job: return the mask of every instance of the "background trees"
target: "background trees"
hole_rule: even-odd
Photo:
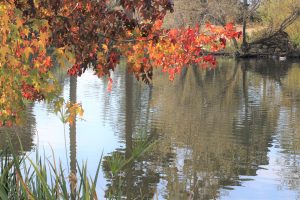
[[[300,43],[300,32],[299,34],[300,26],[300,19],[299,21],[300,13],[300,2],[297,0],[275,1],[277,0],[265,0],[261,2],[263,3],[259,9],[259,13],[262,19],[264,25],[265,27],[266,25],[268,34],[273,33],[281,29],[282,30],[287,31],[291,39],[295,46],[298,46]]]
[[[174,6],[175,12],[171,15],[167,15],[165,22],[165,27],[171,27],[175,25],[180,27],[183,26],[191,26],[197,23],[202,24],[208,21],[217,25],[223,25],[229,22],[242,25],[244,17],[246,24],[248,24],[245,34],[247,33],[244,39],[250,42],[262,37],[267,37],[280,29],[287,31],[292,42],[295,46],[299,45],[299,13],[299,1],[295,0],[280,1],[274,0],[227,0],[229,1],[221,0],[209,0],[205,1],[199,0],[190,1],[184,0],[174,0]],[[237,42],[234,46],[238,47]]]

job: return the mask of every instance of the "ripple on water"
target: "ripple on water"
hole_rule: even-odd
[[[290,63],[278,63],[273,60],[264,60],[250,59],[237,62],[231,59],[221,59],[216,70],[205,71],[193,66],[183,70],[182,75],[171,82],[159,72],[155,72],[152,87],[145,86],[126,74],[122,68],[113,73],[113,89],[111,93],[107,93],[107,80],[96,78],[91,71],[87,71],[83,76],[77,79],[77,100],[82,103],[85,110],[84,121],[77,121],[76,137],[76,157],[78,161],[88,159],[91,173],[95,173],[98,158],[102,150],[107,158],[115,153],[129,157],[135,144],[137,134],[143,132],[157,141],[153,149],[132,163],[121,173],[124,180],[123,194],[128,197],[132,196],[141,197],[141,191],[152,197],[159,191],[158,196],[163,199],[188,199],[192,193],[196,199],[274,199],[278,198],[293,199],[300,190],[300,157],[300,92],[299,88],[300,78],[299,61]],[[33,110],[34,115],[28,115],[33,125],[28,129],[30,141],[36,141],[33,133],[35,129],[40,132],[40,140],[45,144],[50,143],[59,157],[65,157],[63,133],[57,119],[46,104],[36,103]],[[100,179],[99,190],[103,197],[106,190],[113,190],[118,184],[109,178],[105,169]],[[70,95],[70,86],[68,79],[65,83],[63,95],[68,99]],[[67,143],[68,149],[75,146],[68,139]],[[30,144],[27,150],[34,148]]]

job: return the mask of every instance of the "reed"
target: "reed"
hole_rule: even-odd
[[[47,200],[62,199],[72,199],[76,200],[82,199],[86,200],[93,199],[98,199],[96,187],[101,166],[102,156],[99,161],[97,168],[96,175],[92,177],[88,175],[87,164],[85,163],[80,166],[77,163],[78,170],[77,174],[72,173],[67,174],[59,160],[58,164],[53,158],[53,162],[47,159],[37,155],[34,161],[25,154],[18,155],[14,153],[10,154],[6,152],[0,153],[1,160],[0,167],[0,200],[17,200],[21,199],[28,200],[43,199]]]
[[[69,172],[63,166],[61,161],[55,159],[54,153],[52,153],[52,160],[48,159],[45,155],[41,156],[40,155],[38,150],[36,150],[34,159],[30,158],[28,153],[16,152],[11,147],[3,151],[0,150],[0,200],[54,200],[58,199],[69,200],[92,200],[103,199],[103,197],[99,198],[97,191],[97,184],[102,164],[103,156],[102,154],[97,165],[97,169],[94,177],[89,176],[87,162],[80,164],[77,161],[77,172]],[[112,175],[115,176],[129,164],[146,152],[153,146],[154,142],[150,142],[140,138],[139,139],[136,144],[131,157],[127,159],[119,156],[112,156],[107,165]],[[118,199],[117,196],[121,198],[121,191],[114,191],[119,194],[110,195],[112,196],[107,199]]]

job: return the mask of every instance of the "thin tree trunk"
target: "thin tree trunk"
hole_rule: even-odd
[[[246,37],[246,27],[247,13],[248,1],[246,0],[244,0],[244,5],[243,20],[243,41],[242,46],[243,50],[245,48],[247,44]]]

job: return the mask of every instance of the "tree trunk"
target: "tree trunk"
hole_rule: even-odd
[[[246,36],[246,25],[247,15],[248,1],[246,0],[244,0],[244,4],[243,7],[244,5],[243,20],[243,39],[242,48],[245,49],[247,45]]]

